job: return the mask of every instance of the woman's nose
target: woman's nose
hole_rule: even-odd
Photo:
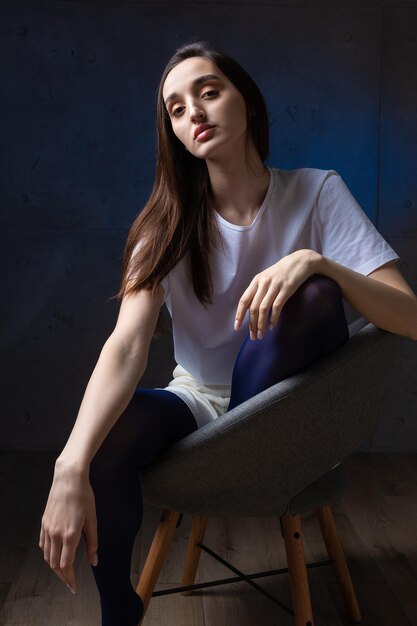
[[[200,120],[205,118],[205,113],[203,109],[201,109],[201,107],[197,105],[192,105],[190,108],[190,116],[192,121],[195,121]]]

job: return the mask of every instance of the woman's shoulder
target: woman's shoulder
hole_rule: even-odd
[[[305,167],[290,169],[269,167],[274,177],[276,193],[282,198],[283,194],[290,197],[311,196],[317,198],[321,191],[325,182],[332,180],[337,184],[341,178],[338,172],[333,169],[326,169],[309,167]]]
[[[280,168],[273,166],[269,166],[269,169],[275,174],[273,175],[285,180],[324,180],[330,176],[335,175],[339,176],[339,173],[333,169],[326,169],[310,167],[303,167],[291,169]]]

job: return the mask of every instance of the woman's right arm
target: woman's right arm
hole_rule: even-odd
[[[163,288],[159,286],[154,294],[144,290],[123,298],[115,328],[104,345],[85,392],[74,427],[64,448],[56,461],[53,481],[42,520],[39,544],[44,553],[44,557],[56,574],[75,592],[76,584],[73,562],[83,527],[85,534],[88,559],[93,563],[97,547],[97,536],[94,497],[89,481],[89,465],[110,430],[130,402],[136,387],[146,368],[150,344],[163,300]]]

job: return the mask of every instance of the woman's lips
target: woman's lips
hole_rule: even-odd
[[[204,141],[212,136],[214,132],[216,127],[215,126],[207,125],[201,125],[195,129],[194,136],[194,140],[200,142]]]

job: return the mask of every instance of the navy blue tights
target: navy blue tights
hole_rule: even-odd
[[[90,481],[95,497],[98,532],[98,565],[92,568],[99,593],[102,617],[102,626],[136,626],[143,613],[142,601],[133,588],[130,581],[131,556],[135,537],[142,523],[143,511],[139,471],[156,458],[166,447],[189,434],[197,428],[193,414],[181,398],[168,391],[138,388],[129,404],[109,433],[90,464]]]
[[[261,341],[251,341],[248,335],[244,341],[236,360],[232,378],[231,398],[228,409],[233,408],[261,391],[299,371],[316,361],[322,356],[332,351],[346,341],[349,336],[340,288],[336,282],[321,275],[314,275],[305,281],[292,297],[287,301],[273,330],[268,330]]]
[[[177,396],[170,391],[138,388],[128,406],[107,436],[90,465],[90,480],[95,496],[98,525],[98,565],[92,568],[100,597],[103,626],[136,626],[143,615],[142,601],[131,586],[130,575],[131,558],[134,541],[142,522],[143,512],[140,478],[140,469],[152,462],[166,447],[193,432],[198,427],[188,406]],[[349,338],[340,289],[336,282],[320,275],[314,275],[308,279],[286,303],[275,328],[267,332],[262,340],[252,341],[247,337],[244,341],[235,363],[229,409],[261,391],[300,370],[338,347]]]

